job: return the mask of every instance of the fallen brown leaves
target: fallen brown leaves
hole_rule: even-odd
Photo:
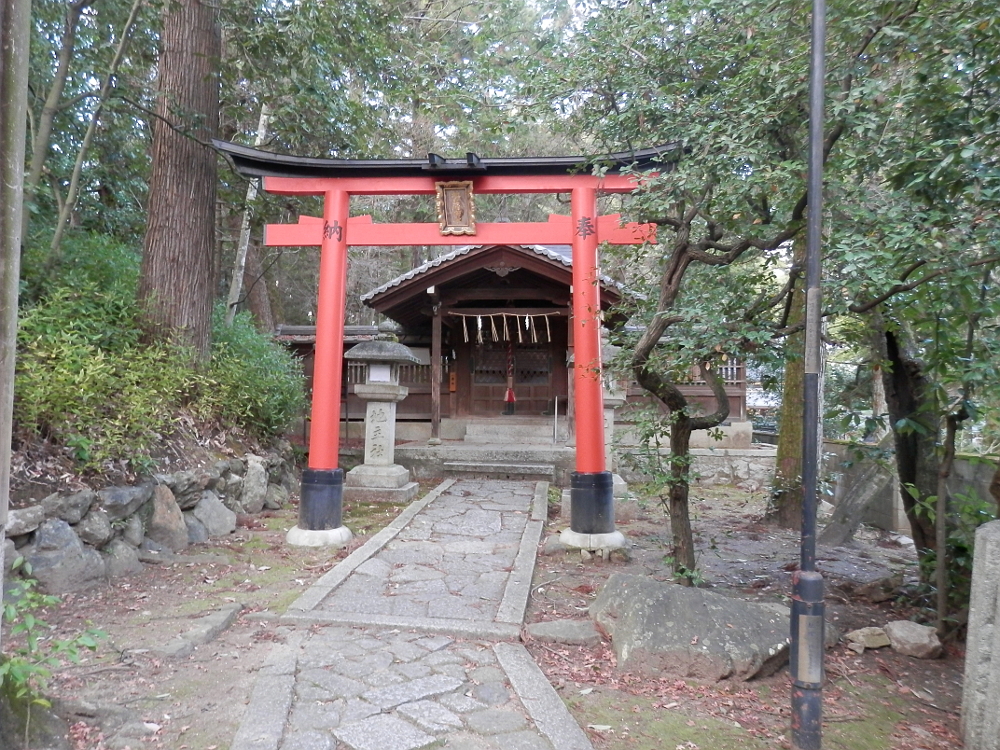
[[[788,722],[788,708],[761,698],[755,689],[742,683],[721,683],[717,685],[699,685],[671,677],[655,678],[617,671],[617,658],[607,642],[595,647],[573,647],[528,641],[527,646],[550,681],[559,688],[589,686],[600,687],[632,696],[649,698],[652,710],[678,710],[686,713],[707,715],[737,723],[751,735],[766,739],[776,739],[784,733]]]
[[[69,733],[69,739],[73,750],[106,750],[106,746],[104,742],[105,737],[98,729],[87,724],[85,722],[79,721],[70,726]]]
[[[560,690],[574,689],[585,695],[597,688],[649,699],[649,708],[658,711],[679,711],[690,716],[708,716],[739,724],[750,736],[781,743],[789,727],[791,683],[787,673],[748,683],[724,682],[712,685],[695,683],[670,677],[654,678],[618,671],[615,653],[607,642],[594,647],[575,647],[529,641],[526,645],[549,680]],[[866,706],[859,703],[856,689],[860,680],[878,673],[895,675],[895,671],[881,659],[874,659],[869,670],[852,663],[852,654],[831,652],[826,661],[829,680],[823,695],[823,720],[826,726],[865,719]],[[909,708],[912,719],[901,722],[892,736],[892,750],[954,750],[961,747],[954,715],[933,717],[933,708]],[[900,695],[909,692],[900,688]]]

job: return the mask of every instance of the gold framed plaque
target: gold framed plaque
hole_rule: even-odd
[[[472,181],[435,182],[436,190],[436,205],[439,222],[439,228],[442,235],[476,235],[474,198]]]

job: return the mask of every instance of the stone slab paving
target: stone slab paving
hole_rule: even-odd
[[[323,577],[291,607],[284,621],[311,626],[294,630],[283,644],[275,647],[261,673],[232,750],[410,750],[444,746],[459,750],[593,750],[589,741],[521,643],[509,642],[518,638],[528,598],[535,557],[547,508],[547,483],[488,480],[461,480],[444,482]]]
[[[284,620],[305,623],[348,624],[421,629],[467,637],[518,638],[530,587],[536,552],[547,510],[547,483],[471,479],[445,482],[417,503],[321,579],[291,606]]]

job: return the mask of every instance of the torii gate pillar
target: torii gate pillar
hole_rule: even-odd
[[[561,534],[560,540],[567,546],[589,550],[622,548],[625,543],[623,535],[615,529],[613,489],[613,475],[606,465],[602,382],[600,281],[598,267],[597,193],[594,187],[575,187],[571,194],[571,212],[573,231],[572,253],[573,257],[572,276],[573,337],[575,349],[573,377],[576,430],[576,471],[571,474],[571,526]]]
[[[343,546],[353,537],[342,521],[344,471],[339,466],[340,397],[342,385],[343,338],[346,305],[347,243],[346,233],[350,195],[346,190],[325,191],[317,308],[312,409],[308,467],[303,472],[301,487],[298,525],[289,530],[286,539],[291,544],[302,546]]]

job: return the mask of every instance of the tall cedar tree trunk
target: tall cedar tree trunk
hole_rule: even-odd
[[[10,470],[15,356],[20,264],[24,155],[27,103],[28,57],[31,10],[30,0],[0,0],[0,100],[3,104],[0,108],[0,540],[4,539],[7,520]],[[4,545],[0,543],[0,591],[3,591]]]
[[[215,215],[217,169],[216,156],[208,143],[217,131],[219,114],[219,85],[217,70],[221,45],[217,5],[199,0],[176,0],[165,5],[159,69],[157,117],[154,127],[148,220],[138,294],[150,333],[157,339],[170,339],[192,347],[198,358],[206,358],[210,344],[212,296],[214,291]]]
[[[258,330],[267,333],[272,333],[277,329],[272,309],[268,288],[260,260],[260,247],[252,241],[248,246],[244,269],[243,288],[247,307],[254,319]]]
[[[905,334],[888,330],[880,316],[876,313],[873,321],[878,331],[879,353],[886,364],[881,370],[890,422],[893,427],[897,469],[901,490],[901,498],[910,526],[916,548],[922,558],[925,550],[936,550],[936,534],[934,525],[925,513],[921,512],[908,487],[914,488],[920,498],[925,499],[936,494],[939,469],[936,411],[931,402],[931,387],[925,379],[921,364],[903,338]],[[902,430],[897,427],[901,420],[908,420],[922,428]]]
[[[786,350],[795,354],[785,360],[774,482],[772,486],[771,507],[767,515],[768,520],[788,529],[800,529],[803,497],[802,478],[802,463],[804,404],[804,367],[805,331],[792,334],[788,337]],[[788,302],[787,325],[794,326],[803,322],[805,317],[805,294],[803,289],[804,279],[800,278],[796,283]],[[793,245],[793,264],[802,265],[805,259],[805,241],[795,241]]]

